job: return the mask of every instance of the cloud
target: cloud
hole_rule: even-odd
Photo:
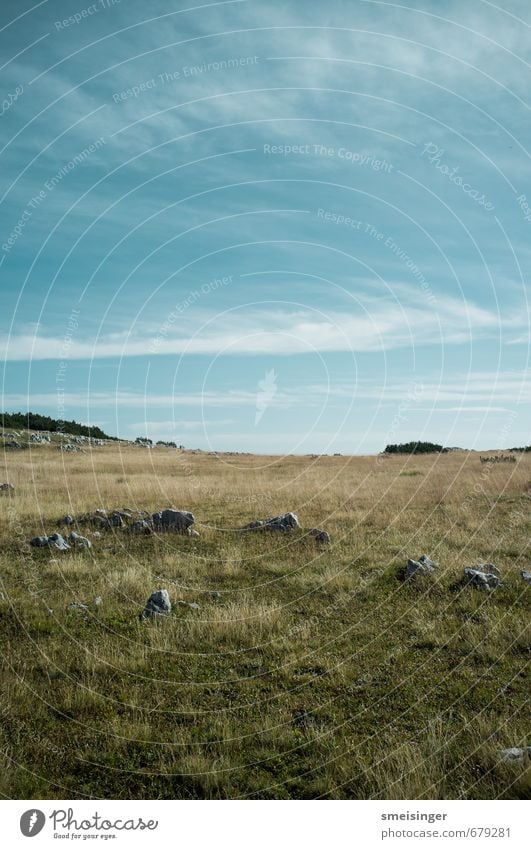
[[[0,338],[0,356],[5,360],[84,360],[169,355],[288,355],[312,352],[383,352],[407,347],[440,346],[458,344],[483,338],[495,338],[506,329],[522,324],[522,318],[517,314],[502,317],[487,309],[461,299],[445,296],[432,303],[418,291],[402,285],[396,288],[401,298],[397,301],[360,294],[341,312],[302,308],[296,311],[286,305],[285,310],[234,309],[214,316],[191,309],[185,323],[190,328],[186,336],[182,332],[183,321],[165,325],[149,334],[142,330],[103,333],[96,341],[72,336],[66,344],[64,339],[42,333],[33,335],[26,333]]]

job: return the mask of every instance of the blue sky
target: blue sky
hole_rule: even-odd
[[[89,421],[128,439],[142,434],[208,449],[287,453],[326,452],[372,453],[392,442],[421,438],[482,450],[530,443],[529,314],[528,296],[531,253],[531,198],[528,107],[531,9],[521,0],[455,2],[350,0],[270,2],[251,0],[202,4],[45,0],[34,5],[4,0],[0,14],[3,91],[0,152],[2,221],[0,346],[4,362],[3,409],[30,409],[61,418]]]

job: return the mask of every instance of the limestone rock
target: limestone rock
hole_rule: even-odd
[[[143,612],[140,617],[143,619],[162,616],[166,616],[170,614],[172,608],[168,592],[164,589],[161,589],[152,593],[147,601]]]
[[[497,567],[492,567],[492,564],[486,564],[480,568],[464,568],[465,581],[477,589],[489,591],[497,588],[500,582],[499,576],[493,573],[492,569]],[[491,568],[490,572],[482,571],[487,568]]]
[[[39,536],[34,538],[30,541],[30,545],[36,547],[47,547],[59,550],[69,550],[70,546],[63,536],[57,533],[55,533],[49,536]]]
[[[242,530],[268,530],[284,532],[291,532],[296,528],[300,528],[300,524],[296,515],[292,511],[278,516],[269,518],[264,520],[258,520],[247,525]]]
[[[324,530],[317,528],[313,528],[308,530],[308,534],[314,538],[317,542],[325,544],[329,544],[331,541],[330,535]]]
[[[157,531],[169,531],[179,533],[187,533],[189,527],[194,524],[195,518],[191,512],[171,509],[165,509],[152,514],[153,527]]]
[[[89,539],[75,532],[71,532],[69,535],[68,540],[75,548],[91,548],[92,544]]]
[[[419,558],[418,560],[408,559],[408,560],[405,572],[405,578],[406,580],[414,577],[425,576],[433,573],[438,564],[430,559],[428,556],[423,554]]]

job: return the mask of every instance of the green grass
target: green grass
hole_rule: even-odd
[[[39,447],[6,455],[4,475],[15,483],[15,494],[1,498],[2,521],[0,626],[3,699],[0,709],[1,793],[8,798],[521,798],[529,794],[529,775],[522,765],[500,763],[499,749],[525,744],[528,730],[529,590],[518,573],[529,566],[530,500],[525,487],[531,477],[531,457],[481,476],[478,457],[415,457],[419,480],[409,481],[408,458],[284,458],[184,456],[166,449],[103,448],[86,455],[64,456],[52,448]],[[24,540],[45,530],[51,533],[63,513],[127,505],[151,510],[171,503],[195,512],[200,538],[131,536],[121,531],[104,533],[89,552],[51,553],[25,547]],[[241,534],[233,528],[284,509],[294,509],[305,527],[324,526],[332,535],[332,546],[321,548],[303,535]],[[172,598],[200,603],[199,611],[176,606],[170,619],[144,623],[137,618],[149,593],[166,586]],[[488,560],[502,569],[503,587],[487,595],[461,585],[462,567]],[[406,558],[427,552],[442,564],[434,579],[405,584],[400,578]],[[85,614],[67,609],[71,601],[89,602],[99,594],[104,603]]]

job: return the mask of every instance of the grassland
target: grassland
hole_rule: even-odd
[[[16,489],[1,497],[0,614],[2,702],[0,706],[1,794],[8,798],[523,798],[529,791],[529,773],[522,764],[500,762],[500,748],[525,745],[528,728],[529,590],[519,573],[529,567],[531,455],[522,455],[516,464],[482,465],[477,454],[456,453],[409,457],[276,457],[213,455],[116,445],[65,455],[51,445],[4,452],[0,480],[9,480]],[[29,537],[55,531],[63,514],[124,507],[153,510],[171,506],[193,511],[199,540],[175,535],[140,537],[118,530],[104,532],[89,551],[51,552],[27,547]],[[332,536],[332,545],[320,546],[305,534],[238,533],[237,526],[288,510],[295,511],[304,527],[323,526]],[[199,603],[199,611],[177,606],[168,620],[143,622],[137,617],[150,593],[163,586],[173,599]],[[489,561],[501,568],[503,587],[484,594],[460,583],[464,567]],[[402,582],[405,561],[424,552],[442,564],[434,578]],[[88,602],[100,595],[104,603],[86,613],[67,608],[72,601]]]

